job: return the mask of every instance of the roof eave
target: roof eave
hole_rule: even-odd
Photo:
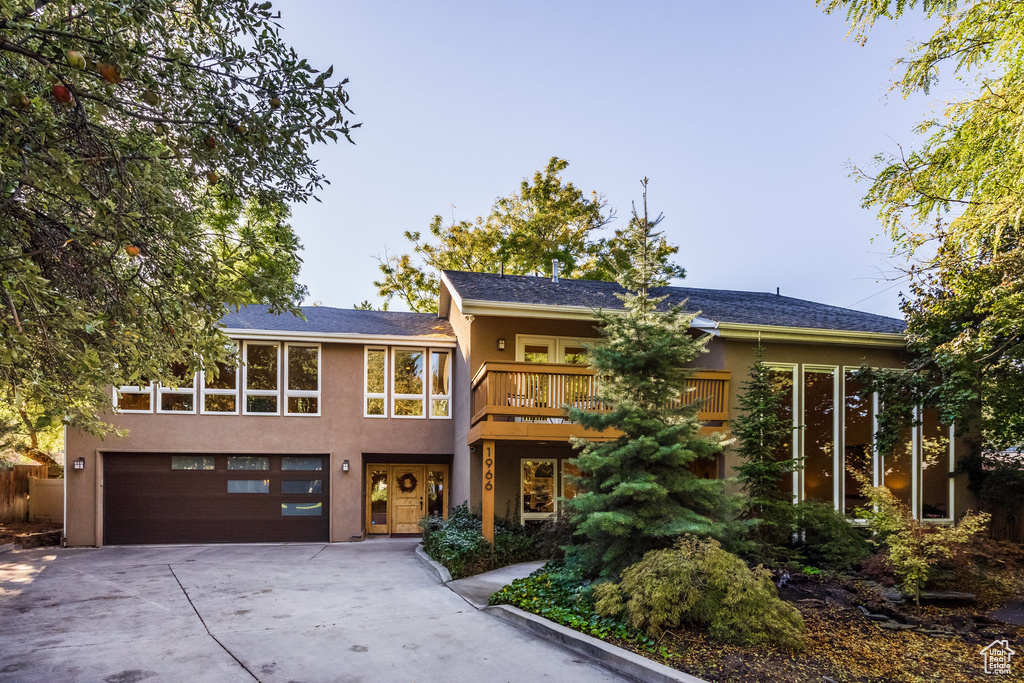
[[[450,335],[379,335],[355,333],[333,333],[284,330],[270,330],[239,328],[222,328],[222,332],[230,338],[242,340],[277,340],[299,342],[312,342],[391,345],[396,344],[455,348],[457,339]]]
[[[754,340],[801,343],[822,343],[826,344],[891,348],[906,348],[907,340],[905,334],[897,333],[822,329],[798,327],[759,325],[755,324],[720,322],[718,328],[722,339]]]

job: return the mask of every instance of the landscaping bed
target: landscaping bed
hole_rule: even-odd
[[[444,566],[455,580],[514,564],[542,559],[541,550],[536,539],[536,531],[507,522],[496,524],[494,543],[489,543],[482,534],[482,524],[480,516],[469,511],[467,505],[463,504],[452,509],[448,518],[428,517],[421,520],[420,525],[423,530],[423,542],[424,550],[430,558]]]
[[[1024,641],[1024,628],[994,620],[989,614],[1009,597],[996,591],[981,592],[975,600],[935,604],[891,603],[892,591],[862,578],[848,576],[796,575],[778,590],[781,598],[799,609],[806,626],[806,648],[801,652],[769,645],[731,645],[713,639],[705,627],[669,628],[656,638],[594,614],[573,595],[573,588],[558,578],[558,573],[545,574],[543,570],[530,578],[513,584],[492,596],[492,604],[508,603],[709,681],[801,682],[938,681],[943,682],[993,680],[984,671],[981,649],[994,641],[1007,639],[1013,648]],[[998,680],[1024,680],[1024,662],[1016,676],[1002,676]]]
[[[9,522],[7,523],[0,523],[0,546],[17,542],[17,536],[25,534],[30,534],[61,530],[63,525],[58,523],[40,522]]]

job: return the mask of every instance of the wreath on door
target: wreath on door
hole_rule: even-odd
[[[400,491],[404,493],[409,493],[415,490],[418,482],[415,476],[411,473],[407,473],[397,477],[397,483]]]

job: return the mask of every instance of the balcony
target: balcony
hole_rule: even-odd
[[[598,432],[580,427],[567,419],[562,406],[568,405],[587,410],[605,410],[604,406],[595,398],[597,381],[593,370],[587,367],[552,363],[484,363],[472,380],[471,427],[468,437],[469,444],[481,439],[535,440],[565,440],[574,435],[596,440],[616,438],[619,432]],[[687,403],[701,401],[698,417],[707,432],[722,429],[729,416],[729,371],[699,370],[687,382],[688,393],[681,399]]]

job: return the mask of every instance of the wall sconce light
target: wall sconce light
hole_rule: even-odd
[[[85,461],[84,457],[80,457],[74,460],[73,467],[76,470],[85,470]]]
[[[343,461],[342,466],[342,471],[344,472],[348,472],[350,467],[349,462],[347,459]]]
[[[505,349],[506,343],[505,339],[502,338],[497,340],[497,344],[499,352],[500,351],[504,351]]]

